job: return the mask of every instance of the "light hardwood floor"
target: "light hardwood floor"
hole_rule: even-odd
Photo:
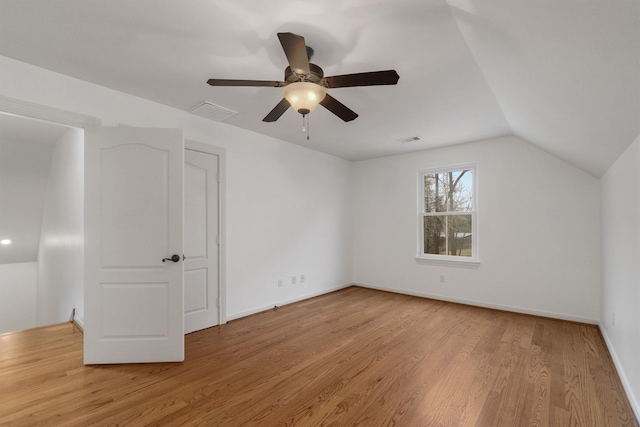
[[[225,325],[186,335],[186,359],[184,363],[95,366],[82,366],[82,334],[69,323],[0,336],[0,424],[23,426],[180,425],[233,426],[560,426],[638,426],[597,327],[594,326],[472,307],[353,287],[231,322]]]

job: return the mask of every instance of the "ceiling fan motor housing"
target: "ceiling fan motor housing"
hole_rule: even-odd
[[[298,74],[293,71],[289,65],[285,70],[284,80],[287,84],[297,82],[309,82],[325,86],[323,83],[324,73],[321,67],[320,67],[315,64],[309,63],[309,74]]]

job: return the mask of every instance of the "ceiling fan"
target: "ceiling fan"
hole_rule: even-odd
[[[264,122],[273,122],[279,119],[290,106],[304,117],[315,109],[317,105],[321,105],[346,122],[353,120],[359,116],[353,111],[327,93],[327,89],[346,87],[381,85],[396,85],[400,76],[395,70],[377,71],[324,77],[324,73],[321,67],[309,62],[314,50],[306,46],[304,37],[288,32],[277,34],[289,64],[284,73],[284,81],[246,80],[210,79],[206,82],[212,86],[283,87],[284,97],[264,118]]]

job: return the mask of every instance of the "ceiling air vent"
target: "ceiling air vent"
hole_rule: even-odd
[[[208,102],[204,102],[189,110],[193,114],[215,121],[223,121],[239,113],[233,110]]]
[[[399,142],[404,143],[408,143],[412,142],[419,141],[421,138],[417,136],[413,136],[411,137],[403,138],[399,140]]]

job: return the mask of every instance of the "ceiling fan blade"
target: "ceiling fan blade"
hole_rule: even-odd
[[[362,73],[350,74],[326,77],[325,80],[329,88],[351,87],[358,86],[389,85],[393,85],[397,84],[399,77],[398,73],[394,70],[386,70],[384,71],[366,72]]]
[[[290,106],[290,104],[284,97],[263,119],[264,122],[273,122],[279,119]]]
[[[328,94],[326,94],[324,98],[320,103],[321,105],[346,122],[351,121],[358,117],[358,114],[357,114],[340,102]]]
[[[290,66],[295,73],[301,75],[305,75],[310,73],[309,62],[305,41],[303,37],[292,33],[286,32],[288,33],[276,33],[279,39]]]
[[[241,80],[219,79],[210,79],[206,82],[212,86],[238,86],[261,87],[280,87],[284,86],[284,82],[278,81],[251,80]]]

